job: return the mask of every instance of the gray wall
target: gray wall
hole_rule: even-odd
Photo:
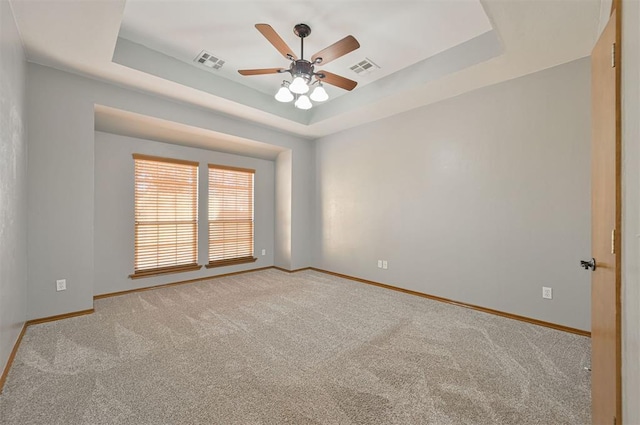
[[[630,1],[624,0],[623,5],[622,80],[623,114],[622,121],[623,161],[623,251],[622,302],[623,374],[623,424],[640,424],[640,359],[640,184],[640,19],[640,3],[636,0]]]
[[[94,266],[94,295],[103,294],[191,279],[273,265],[274,231],[274,162],[270,161],[151,141],[100,132],[95,132],[95,180],[94,253],[96,260]],[[203,268],[197,271],[131,280],[127,277],[134,271],[134,171],[132,154],[136,153],[194,161],[199,162],[199,203],[198,264],[208,264],[208,229],[207,225],[208,181],[208,163],[255,169],[255,255],[258,260],[254,263],[211,269]],[[266,256],[261,255],[262,248],[266,250]]]
[[[292,270],[291,257],[291,196],[288,194],[292,193],[292,152],[289,150],[279,153],[276,162],[276,181],[275,202],[277,210],[276,214],[281,221],[281,225],[276,229],[275,240],[276,240],[275,247],[274,265],[288,270]]]
[[[26,185],[27,180],[25,106],[25,57],[10,5],[5,1],[0,1],[0,374],[1,374],[26,318],[27,250],[26,240],[27,236],[26,208],[27,204]]]
[[[99,104],[283,147],[291,150],[293,159],[292,180],[301,182],[293,187],[290,196],[292,221],[291,244],[297,246],[297,252],[291,252],[291,264],[305,266],[310,256],[307,252],[311,249],[308,233],[312,225],[309,206],[313,195],[312,187],[307,186],[310,177],[301,174],[312,168],[314,150],[310,141],[241,120],[213,113],[209,111],[30,63],[27,67],[27,120],[29,124],[28,177],[28,256],[30,267],[28,283],[28,319],[37,318],[92,308],[95,267],[94,238],[94,104]],[[55,279],[67,278],[67,291],[55,292]],[[280,226],[283,220],[276,216],[275,227]]]
[[[590,275],[578,267],[580,259],[590,257],[590,71],[588,58],[480,90],[317,140],[316,150],[316,186],[317,201],[315,266],[328,270],[584,330],[590,330]],[[542,286],[553,287],[553,300],[542,300]],[[389,270],[377,269],[378,258],[389,261]]]
[[[314,209],[315,188],[314,184],[315,164],[315,144],[313,144],[311,152],[306,156],[292,154],[291,159],[291,186],[292,200],[302,200],[302,202],[296,202],[292,203],[291,226],[293,236],[291,239],[291,269],[294,270],[310,266],[313,260],[313,244],[315,208]]]

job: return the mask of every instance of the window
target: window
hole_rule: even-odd
[[[194,270],[201,268],[197,264],[197,225],[198,205],[197,200],[198,178],[198,163],[194,162],[154,157],[144,155],[134,154],[135,204],[135,248],[134,273],[130,278],[137,278],[166,273]]]
[[[206,267],[215,267],[256,261],[253,255],[254,249],[254,211],[253,207],[254,193],[254,170],[221,166],[209,164],[209,186],[208,209],[209,231],[209,263]]]

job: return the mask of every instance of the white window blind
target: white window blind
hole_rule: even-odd
[[[209,263],[208,267],[214,267],[256,261],[253,255],[254,251],[254,178],[255,170],[213,165],[209,164],[209,186],[208,209],[209,231]]]
[[[193,162],[134,154],[135,172],[135,249],[134,272],[130,277],[135,278],[158,274],[192,270],[200,268],[197,264],[197,228],[198,206],[197,198],[198,182],[198,162]]]

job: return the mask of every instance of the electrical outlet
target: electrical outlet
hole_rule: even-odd
[[[383,263],[382,260],[377,260],[377,266],[378,268],[382,268]]]
[[[264,256],[266,255],[266,249],[262,249],[261,253],[263,257]]]
[[[388,269],[388,262],[387,260],[383,260],[382,263],[382,268],[384,269]]]
[[[66,279],[59,279],[61,280],[56,280],[56,291],[62,291],[66,290]]]
[[[552,299],[552,288],[548,287],[543,287],[542,290],[542,297],[545,299]]]

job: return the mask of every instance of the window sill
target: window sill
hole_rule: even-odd
[[[129,275],[129,278],[134,279],[144,278],[167,274],[179,273],[184,272],[199,270],[203,266],[195,264],[190,265],[166,267],[156,269],[140,271],[133,274]]]
[[[254,257],[244,257],[242,258],[224,260],[213,262],[211,262],[205,266],[207,269],[211,268],[222,267],[240,264],[252,263],[258,260]]]

